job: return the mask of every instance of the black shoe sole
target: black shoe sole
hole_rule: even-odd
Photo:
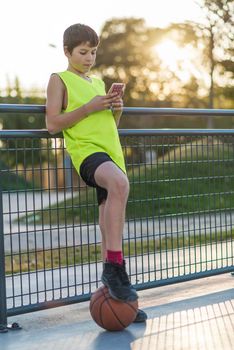
[[[112,293],[112,291],[107,287],[109,286],[106,286],[108,289],[110,296],[114,299],[121,302],[133,302],[137,300],[138,298],[138,296],[134,297],[129,296],[128,298],[122,299],[118,298],[117,296]]]
[[[138,310],[135,320],[134,319],[133,323],[142,323],[146,322],[146,321],[148,317],[146,313],[142,310],[138,309]]]

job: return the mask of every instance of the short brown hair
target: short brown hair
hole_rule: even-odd
[[[69,52],[72,53],[73,49],[77,46],[83,43],[89,42],[91,47],[93,47],[98,46],[99,42],[99,38],[96,32],[90,27],[86,25],[77,23],[79,24],[70,25],[64,32],[63,39],[63,43],[64,47],[66,46]]]

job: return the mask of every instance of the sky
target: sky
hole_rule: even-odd
[[[195,0],[145,0],[141,1],[135,0],[91,0],[87,1],[69,0],[41,0],[37,1],[29,0],[13,0],[2,2],[0,16],[1,49],[0,62],[0,90],[6,87],[7,81],[14,82],[16,76],[19,78],[20,84],[23,89],[29,90],[33,88],[38,88],[45,91],[51,73],[67,69],[67,62],[63,53],[62,42],[63,33],[66,28],[72,24],[77,23],[83,23],[89,25],[99,34],[105,22],[113,18],[124,18],[133,17],[145,19],[146,25],[154,27],[166,27],[169,23],[190,20],[198,22],[202,22],[202,12]],[[51,47],[50,43],[56,46],[57,47]]]

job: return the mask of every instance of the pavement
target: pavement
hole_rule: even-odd
[[[124,330],[119,332],[109,332],[99,327],[92,319],[89,312],[89,301],[12,317],[7,318],[9,323],[19,322],[23,330],[13,331],[0,335],[0,350],[39,350],[43,349],[50,350],[54,349],[61,350],[156,350],[234,350],[234,277],[229,273],[146,290],[139,292],[139,306],[149,315],[145,324],[132,324]]]

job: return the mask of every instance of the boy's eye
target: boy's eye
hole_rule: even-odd
[[[87,54],[87,52],[80,52],[81,55],[83,55]],[[96,51],[92,51],[91,54],[94,55],[96,54]]]

